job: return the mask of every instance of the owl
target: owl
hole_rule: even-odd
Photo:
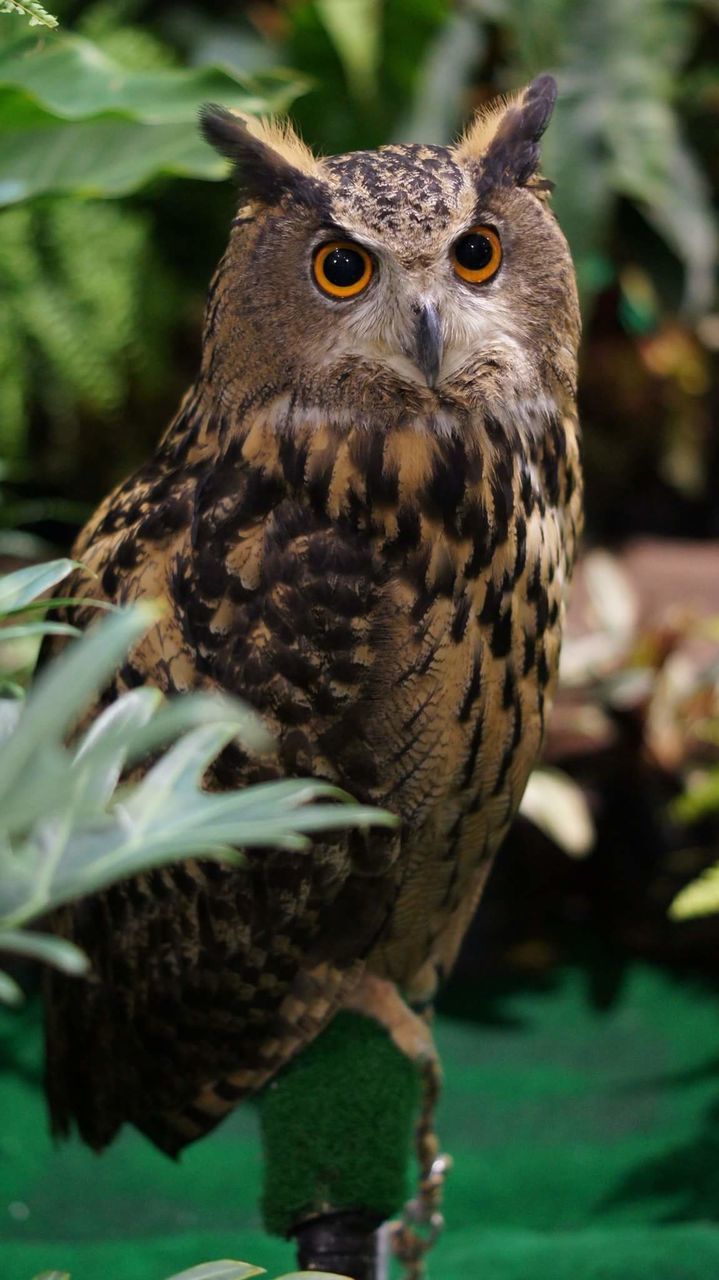
[[[582,517],[575,391],[579,317],[571,255],[550,207],[551,183],[538,176],[539,143],[557,96],[553,78],[541,75],[521,94],[482,113],[455,146],[392,145],[320,160],[285,125],[250,120],[213,105],[201,113],[204,136],[233,162],[241,197],[226,249],[209,289],[199,371],[152,458],[105,500],[80,536],[69,619],[82,628],[94,623],[96,596],[119,605],[145,598],[163,601],[163,614],[119,668],[100,702],[147,682],[168,694],[219,689],[251,703],[272,733],[274,750],[261,758],[232,745],[205,778],[209,789],[237,788],[278,778],[317,777],[397,816],[398,826],[318,836],[309,853],[249,849],[241,868],[199,859],[147,872],[60,911],[54,927],[90,954],[91,979],[50,978],[47,1002],[48,1091],[54,1129],[64,1134],[73,1124],[92,1147],[102,1149],[128,1121],[171,1156],[210,1130],[245,1097],[259,1089],[343,1008],[380,1018],[405,1052],[421,1056],[425,1041],[413,1008],[426,1005],[449,970],[539,751],[556,680],[565,598]]]

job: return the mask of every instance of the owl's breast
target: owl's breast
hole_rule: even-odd
[[[377,690],[377,716],[384,724],[386,787],[383,801],[403,816],[404,873],[392,916],[372,960],[378,971],[406,986],[433,953],[445,954],[447,937],[461,936],[495,852],[512,819],[540,751],[546,718],[556,683],[566,587],[570,575],[580,517],[578,482],[564,437],[555,481],[547,489],[540,460],[518,453],[498,462],[454,521],[425,521],[431,542],[419,580],[394,583],[395,622],[387,642],[388,658],[384,687]]]

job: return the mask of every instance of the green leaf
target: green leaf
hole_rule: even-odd
[[[650,195],[645,211],[648,220],[673,250],[685,268],[684,306],[689,312],[701,314],[709,310],[714,296],[715,270],[719,248],[719,236],[709,185],[700,167],[678,136],[666,155],[665,180]]]
[[[322,1272],[314,1270],[289,1273],[278,1278],[278,1280],[347,1280],[347,1277],[334,1273]]]
[[[17,1007],[24,1003],[24,993],[18,984],[4,971],[0,969],[0,1002],[13,1007]]]
[[[358,99],[370,99],[377,91],[377,82],[381,45],[381,9],[380,0],[316,0],[316,10],[332,41],[343,67],[349,89]]]
[[[223,67],[129,71],[87,40],[75,35],[63,34],[40,48],[32,38],[15,42],[0,53],[0,204],[8,204],[40,194],[74,192],[86,196],[126,195],[160,175],[190,176],[218,180],[226,176],[228,166],[199,136],[196,114],[202,103],[213,100],[255,115],[283,111],[307,86],[297,77],[278,68],[250,78]]]
[[[8,610],[8,617],[16,613],[36,613],[47,612],[62,608],[80,605],[84,607],[92,607],[110,613],[120,612],[120,607],[108,601],[88,596],[78,597],[63,597],[53,596],[49,598],[35,600],[17,610]]]
[[[202,1264],[172,1276],[168,1280],[247,1280],[251,1277],[266,1273],[264,1269],[256,1267],[246,1263],[229,1260],[221,1260]]]
[[[706,816],[719,812],[719,767],[709,771],[701,781],[693,782],[689,790],[675,800],[671,806],[672,813],[681,822],[694,822]]]
[[[35,637],[39,637],[51,634],[57,635],[76,636],[80,634],[79,629],[67,623],[43,622],[29,622],[0,628],[0,644]]]
[[[23,610],[35,600],[69,575],[78,563],[68,559],[58,559],[52,561],[18,570],[0,577],[0,616]]]
[[[672,919],[679,921],[719,913],[719,863],[704,872],[699,878],[683,888],[671,903],[669,914]]]
[[[0,134],[0,207],[47,194],[74,194],[84,197],[119,197],[129,195],[157,177],[189,177],[218,181],[227,176],[227,166],[195,133],[194,127],[188,124],[147,126],[131,122],[99,119],[65,126],[53,122],[22,130],[8,130]]]
[[[50,935],[13,929],[14,930],[0,930],[0,952],[9,952],[47,963],[67,974],[75,976],[85,974],[89,967],[89,961],[80,948],[67,940]]]
[[[473,68],[479,65],[485,51],[487,40],[486,31],[475,15],[469,11],[457,8],[442,25],[427,49],[409,109],[394,134],[396,140],[428,143],[445,144],[457,131]]]
[[[266,110],[275,96],[285,99],[298,85],[287,72],[268,72],[257,78],[246,77],[224,68],[205,66],[191,69],[163,68],[150,71],[131,71],[116,62],[92,42],[77,35],[63,34],[41,48],[33,38],[18,42],[0,51],[0,85],[22,91],[52,116],[77,121],[109,112],[146,124],[161,124],[194,122],[198,107],[209,99],[256,113]]]

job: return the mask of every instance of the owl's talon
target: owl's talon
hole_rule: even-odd
[[[392,1253],[405,1268],[405,1280],[420,1280],[425,1272],[425,1257],[435,1244],[445,1225],[444,1217],[440,1210],[444,1180],[453,1163],[450,1155],[444,1153],[435,1157],[428,1174],[422,1178],[418,1195],[405,1204],[401,1218],[387,1224]],[[429,1228],[426,1232],[420,1228]]]

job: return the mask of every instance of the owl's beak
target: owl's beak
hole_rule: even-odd
[[[419,306],[415,332],[415,345],[413,355],[416,364],[424,374],[429,386],[434,387],[437,379],[441,363],[443,348],[443,339],[440,312],[434,303],[429,302]]]

